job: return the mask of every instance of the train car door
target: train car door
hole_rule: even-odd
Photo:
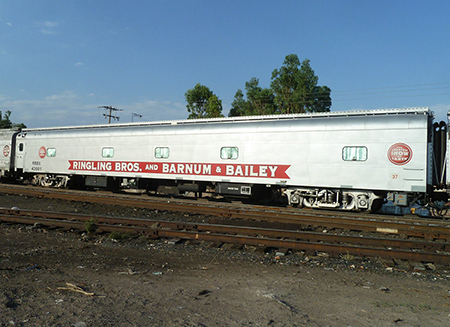
[[[24,167],[25,157],[25,148],[26,146],[25,139],[17,138],[16,143],[16,149],[15,164],[15,168],[16,170],[25,168]]]
[[[0,155],[0,176],[6,176],[7,172],[10,171],[10,167],[12,147],[12,139],[14,135],[17,132],[13,131],[7,130],[5,131],[0,131],[0,148],[2,151]]]

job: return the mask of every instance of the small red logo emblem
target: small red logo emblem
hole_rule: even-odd
[[[388,158],[390,162],[396,165],[404,165],[408,163],[412,158],[413,152],[412,154],[412,150],[407,144],[403,143],[396,143],[389,148],[388,153]]]
[[[3,154],[5,157],[9,156],[10,150],[10,149],[9,145],[5,145],[3,149]]]
[[[43,146],[41,146],[39,150],[39,157],[43,159],[44,157],[45,159],[46,153],[46,148]]]

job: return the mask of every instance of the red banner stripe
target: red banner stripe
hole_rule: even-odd
[[[252,178],[266,178],[289,179],[287,172],[290,165],[278,165],[274,164],[270,165],[252,164],[222,164],[200,163],[175,163],[119,161],[96,161],[74,160],[69,160],[69,170],[74,171],[88,171],[111,172],[145,173],[154,174],[185,175],[210,176],[228,176]]]

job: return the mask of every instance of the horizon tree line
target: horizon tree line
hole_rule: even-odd
[[[237,89],[228,117],[239,116],[283,114],[321,112],[329,112],[332,104],[331,95],[331,89],[327,86],[318,86],[318,79],[310,65],[310,60],[306,59],[301,62],[296,54],[291,54],[286,56],[282,66],[272,72],[270,88],[264,88],[259,85],[259,79],[254,77],[245,83],[245,92],[241,89]],[[186,106],[189,113],[188,119],[224,117],[222,102],[217,95],[207,87],[199,83],[193,88],[188,90],[185,94]]]

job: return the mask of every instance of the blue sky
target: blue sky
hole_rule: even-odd
[[[450,1],[383,1],[320,1],[218,0],[162,1],[88,0],[66,1],[0,0],[0,111],[11,110],[13,122],[23,122],[29,127],[45,127],[104,123],[103,110],[96,108],[103,105],[124,109],[120,114],[120,122],[131,122],[133,113],[142,114],[142,118],[135,117],[133,121],[146,121],[188,118],[184,93],[198,83],[208,86],[222,101],[226,116],[237,90],[253,77],[259,78],[261,86],[269,88],[272,70],[281,66],[287,54],[297,54],[300,60],[308,59],[319,80],[319,85],[330,86],[333,103],[331,111],[428,106],[441,120],[450,108],[450,67],[449,63]]]

